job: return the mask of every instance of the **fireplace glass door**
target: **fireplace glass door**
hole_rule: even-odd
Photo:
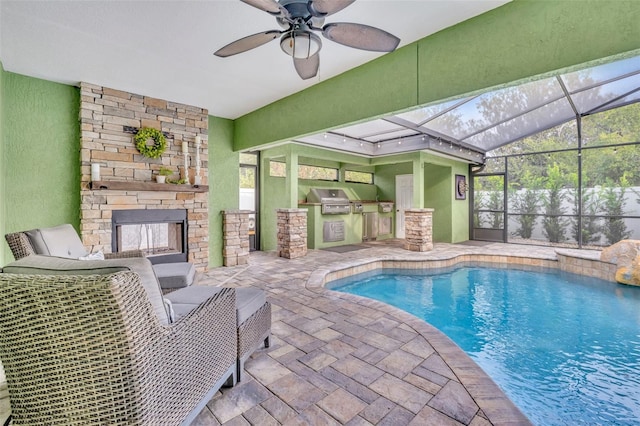
[[[182,223],[147,223],[141,224],[120,225],[117,230],[118,240],[118,245],[121,249],[121,251],[134,250],[138,249],[143,251],[147,257],[172,254],[179,254],[183,252],[182,241]]]
[[[142,209],[138,210],[117,210],[112,213],[112,251],[117,252],[132,250],[142,250],[152,263],[186,262],[188,257],[187,248],[187,215],[184,209]]]

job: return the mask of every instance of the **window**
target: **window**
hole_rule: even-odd
[[[240,153],[239,160],[240,164],[255,165],[257,165],[258,160],[258,156],[257,153],[252,152],[250,153]]]
[[[272,177],[286,177],[286,165],[284,162],[280,162],[271,160],[270,163],[270,171],[269,175]]]
[[[304,165],[300,165],[299,170],[298,177],[301,179],[319,180],[338,181],[338,169],[332,168],[313,166]]]
[[[360,183],[369,184],[374,184],[374,177],[373,173],[352,171],[347,170],[345,173],[345,181],[348,182]]]

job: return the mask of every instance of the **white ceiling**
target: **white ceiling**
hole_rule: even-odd
[[[349,48],[323,39],[319,76],[304,82],[295,71],[290,57],[282,52],[277,41],[238,55],[226,58],[214,57],[213,51],[239,38],[262,31],[280,28],[272,16],[237,0],[205,0],[143,1],[88,0],[60,1],[0,0],[0,59],[6,71],[68,84],[76,84],[81,81],[150,96],[207,108],[211,115],[233,119],[374,59],[382,54]],[[510,0],[359,0],[347,8],[327,18],[326,22],[356,22],[381,28],[401,38],[400,47],[506,3]]]

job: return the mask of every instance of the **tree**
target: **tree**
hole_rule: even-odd
[[[492,229],[502,229],[504,221],[504,187],[503,189],[504,182],[503,177],[498,175],[491,175],[478,178],[474,181],[474,227],[483,227],[485,220],[489,221],[487,226]]]
[[[575,216],[571,219],[572,227],[572,236],[578,242],[581,234],[583,244],[595,243],[600,240],[601,227],[598,223],[597,215],[600,208],[600,202],[597,192],[590,188],[583,186],[580,192],[580,197],[577,196],[578,190],[574,189],[573,206],[573,213]],[[574,185],[574,188],[578,188],[578,179],[577,174],[572,174],[571,179]],[[582,202],[582,211],[580,212],[579,205],[580,201]],[[578,217],[581,212],[582,216],[582,224]]]
[[[514,212],[519,214],[514,216],[514,220],[519,224],[519,228],[515,230],[514,234],[526,239],[530,239],[536,224],[537,218],[539,199],[539,192],[542,182],[542,178],[538,176],[534,176],[527,170],[521,179],[522,189],[513,192],[513,206]]]
[[[607,179],[605,186],[601,190],[599,195],[602,200],[602,213],[606,216],[604,220],[603,232],[608,244],[612,244],[627,238],[632,234],[627,229],[623,216],[625,213],[624,208],[626,203],[625,199],[626,189],[630,186],[624,174],[617,183]]]
[[[562,204],[566,197],[562,190],[565,183],[565,180],[557,163],[553,163],[548,169],[545,181],[545,191],[542,198],[542,203],[545,210],[545,216],[543,220],[543,232],[549,241],[553,243],[563,242],[565,239],[565,222],[562,216],[564,212]]]
[[[240,167],[240,188],[255,188],[255,169],[246,167]]]
[[[490,218],[490,229],[502,229],[504,221],[504,214],[499,211],[504,211],[504,198],[502,190],[494,189],[489,192],[487,207],[490,210],[498,210],[491,213]]]
[[[481,228],[483,222],[482,217],[480,213],[480,210],[484,209],[486,204],[484,195],[485,195],[484,191],[474,191],[473,219],[474,228]]]

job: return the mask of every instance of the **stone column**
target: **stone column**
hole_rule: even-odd
[[[252,213],[248,210],[222,210],[223,218],[223,266],[233,266],[248,264],[250,246],[249,241],[249,214]]]
[[[291,208],[293,209],[277,209],[277,246],[278,256],[290,259],[293,259],[306,256],[307,252],[307,209]]]
[[[414,208],[405,210],[405,239],[404,248],[407,250],[421,252],[433,250],[432,235],[432,217],[434,209],[426,208]]]

